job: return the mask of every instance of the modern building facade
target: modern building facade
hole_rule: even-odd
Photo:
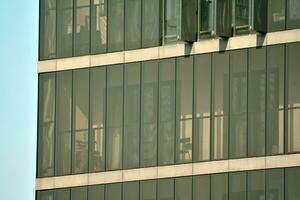
[[[39,79],[36,199],[41,200],[300,200],[300,0],[40,0],[39,57],[38,67]]]

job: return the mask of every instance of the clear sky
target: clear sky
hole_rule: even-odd
[[[2,0],[0,7],[0,200],[34,200],[34,192],[36,145],[37,99],[37,78],[38,14],[38,0]]]

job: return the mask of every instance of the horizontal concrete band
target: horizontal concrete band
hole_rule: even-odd
[[[185,176],[198,175],[221,173],[240,171],[258,170],[263,169],[279,168],[300,166],[300,154],[291,154],[289,155],[283,155],[260,157],[225,160],[215,161],[211,161],[196,163],[154,167],[125,170],[112,171],[64,176],[57,177],[39,178],[36,179],[36,190],[42,190],[59,188],[91,185],[112,183],[154,179],[160,179],[164,178]]]
[[[188,55],[216,52],[226,50],[230,50],[278,44],[296,42],[300,41],[300,29],[296,29],[294,30],[289,30],[285,31],[268,33],[265,35],[257,35],[255,34],[233,37],[226,40],[216,38],[197,42],[190,44],[182,43],[150,48],[119,52],[85,56],[50,60],[38,62],[38,71],[39,73],[72,69],[100,66],[116,64],[151,60],[167,58]]]

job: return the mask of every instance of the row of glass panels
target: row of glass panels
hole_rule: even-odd
[[[300,56],[300,42],[279,45],[206,54],[108,66],[39,74],[38,172],[36,176],[41,177],[133,168],[234,158],[248,157],[300,152],[300,78]]]
[[[190,27],[194,30],[182,30],[186,32],[192,31],[195,36],[198,31],[198,38],[215,35],[217,28],[232,31],[231,22],[235,28],[234,31],[236,34],[247,33],[253,29],[254,21],[254,17],[258,18],[257,22],[260,23],[267,17],[267,31],[278,31],[286,29],[300,28],[300,0],[272,0],[265,4],[258,2],[257,7],[254,0],[235,0],[232,7],[228,8],[227,3],[231,5],[231,1],[222,1],[216,6],[218,0],[199,0],[199,2],[193,0],[195,5],[198,5],[199,15],[195,14],[197,23],[186,26],[180,23],[192,23],[190,19],[182,21],[181,10],[182,0],[98,0],[42,0],[40,3],[40,37],[39,56],[40,60],[68,57],[119,51],[158,46],[162,43],[174,42],[180,40],[181,36],[181,27]],[[254,14],[254,6],[258,10],[264,10],[261,14]],[[183,14],[191,14],[187,12]],[[222,14],[217,15],[217,12]]]
[[[205,175],[173,178],[154,180],[150,180],[99,185],[88,186],[42,191],[37,191],[37,200],[298,200],[300,195],[299,184],[300,186],[300,167],[295,168],[286,168],[252,171],[226,173],[209,175]]]

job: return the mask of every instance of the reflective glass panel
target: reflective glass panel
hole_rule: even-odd
[[[200,30],[199,30],[201,35],[210,35],[214,28],[213,25],[214,27],[215,11],[215,0],[201,0],[199,1],[200,7],[199,24]]]
[[[157,194],[156,190],[158,189],[156,189],[157,181],[155,180],[148,180],[146,181],[140,181],[140,200],[156,200],[156,196]]]
[[[269,6],[268,11],[268,28],[270,32],[273,31],[280,31],[285,29],[286,19],[285,14],[286,16],[286,0],[270,0],[272,1],[268,1]]]
[[[143,0],[125,0],[125,50],[127,50],[136,49],[141,47],[141,1]]]
[[[105,200],[122,200],[122,183],[118,183],[114,184],[109,184],[105,185]]]
[[[72,187],[71,190],[71,200],[86,200],[88,199],[87,188],[88,187],[85,186],[81,187]]]
[[[193,200],[210,200],[210,187],[211,185],[210,180],[210,175],[203,175],[199,176],[193,176]]]
[[[179,178],[175,178],[175,200],[192,200],[192,177],[181,177]]]
[[[213,174],[215,175],[211,175],[211,200],[228,200],[228,174]]]
[[[284,200],[284,169],[272,169],[266,171],[266,200]]]
[[[300,167],[295,167],[297,168],[289,168],[285,169],[285,200],[298,200],[300,195],[299,185],[300,181]]]
[[[174,178],[169,178],[171,179],[159,179],[158,182],[158,189],[157,200],[174,200]]]
[[[232,200],[247,200],[247,173],[245,172],[236,172],[234,173],[229,173],[229,199]]]
[[[58,189],[54,190],[54,199],[57,200],[70,200],[70,189]]]
[[[103,185],[91,185],[93,186],[88,186],[88,200],[105,200],[105,189],[104,191],[105,186]]]
[[[241,34],[247,32],[249,32],[250,20],[250,12],[251,0],[235,0],[235,33],[237,34]]]
[[[164,0],[164,43],[167,43],[181,39],[180,38],[180,21],[181,17],[180,8],[180,1],[178,0]]]
[[[287,21],[286,23],[287,29],[293,29],[300,28],[300,11],[299,13],[300,7],[300,0],[287,0]]]
[[[126,182],[124,183],[123,184],[123,198],[121,199],[126,200],[139,200],[139,182]]]
[[[38,191],[37,194],[37,200],[54,200],[54,195],[52,190],[48,190],[50,191]]]
[[[263,170],[259,170],[261,171],[249,171],[248,174],[248,181],[247,185],[248,193],[247,197],[248,196],[247,200],[265,200],[265,171]]]

